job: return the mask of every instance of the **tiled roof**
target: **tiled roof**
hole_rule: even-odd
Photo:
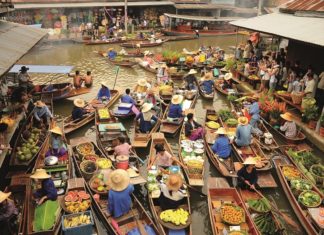
[[[281,10],[292,11],[311,11],[324,12],[324,0],[296,0],[288,2],[285,6],[281,6]]]

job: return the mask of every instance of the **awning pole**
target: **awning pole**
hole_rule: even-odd
[[[236,37],[236,41],[235,50],[237,48],[238,44],[238,37],[239,27],[237,27]]]

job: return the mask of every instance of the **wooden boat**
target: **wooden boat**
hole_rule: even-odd
[[[219,79],[215,80],[214,86],[216,90],[220,92],[222,94],[226,96],[229,95],[229,91],[228,90],[224,90],[221,85],[222,85],[223,81],[222,83],[222,79]],[[235,86],[234,86],[232,90],[233,90],[233,92],[237,93],[237,90]]]
[[[118,218],[114,218],[110,216],[107,216],[108,194],[101,194],[99,201],[95,200],[94,196],[97,192],[93,191],[90,186],[90,182],[85,178],[86,187],[89,194],[91,195],[94,208],[100,220],[103,224],[105,228],[109,231],[109,235],[110,234],[120,235],[116,228],[113,224],[116,222],[122,234],[127,234],[129,231],[138,226],[139,223],[143,225],[148,225],[153,229],[156,234],[159,234],[158,230],[155,224],[139,201],[133,194],[132,196],[133,202],[131,211],[123,216]],[[82,173],[80,167],[81,162],[75,146],[81,143],[88,142],[87,138],[78,138],[76,139],[72,139],[70,143],[73,147],[73,158],[77,176],[82,177]],[[99,149],[99,148],[95,146],[95,153],[99,156],[103,157],[104,155]]]
[[[135,51],[127,51],[127,54],[120,54],[119,52],[118,56],[123,57],[143,57],[144,55],[144,53]],[[102,51],[94,51],[94,52],[99,54],[101,56],[107,58],[107,54],[109,53]]]
[[[127,39],[115,38],[115,39],[99,40],[92,40],[84,41],[84,44],[87,45],[94,45],[111,44],[116,44],[123,43],[128,41]]]
[[[289,185],[289,182],[285,176],[283,172],[283,167],[288,166],[290,166],[296,169],[297,169],[295,166],[288,164],[281,158],[274,158],[273,160],[278,176],[280,182],[288,200],[296,215],[306,232],[306,234],[313,235],[320,234],[320,230],[319,229],[320,225],[318,219],[313,219],[311,211],[316,210],[316,208],[319,210],[319,207],[306,209],[300,204],[294,195]],[[312,190],[316,192],[320,195],[322,200],[323,200],[323,195],[317,187],[313,186],[312,187],[311,191]],[[301,174],[300,178],[303,179],[308,180]]]
[[[152,213],[159,230],[159,234],[164,235],[170,234],[169,233],[169,229],[166,227],[162,225],[161,220],[159,216],[162,211],[158,203],[158,198],[154,197],[152,193],[148,193],[148,202]],[[171,149],[171,146],[170,146],[162,133],[153,133],[152,136],[152,140],[150,148],[150,152],[148,160],[148,164],[151,164],[154,160],[156,156],[156,152],[154,148],[155,145],[159,143],[164,145],[165,150],[167,151],[174,156]],[[187,195],[185,204],[184,204],[180,207],[188,211],[190,215],[191,214],[190,199],[189,191],[187,189]],[[185,230],[185,234],[192,234],[192,228],[191,223],[188,227],[184,228]],[[182,171],[180,166],[180,174],[184,175],[183,174]]]
[[[208,118],[209,115],[213,115],[217,116],[215,110],[207,109],[206,111],[205,124],[205,132],[206,130],[204,141],[205,139],[205,146],[207,155],[217,170],[225,177],[229,177],[234,178],[232,177],[237,177],[237,171],[236,173],[233,163],[234,165],[234,160],[232,159],[232,155],[229,159],[225,160],[221,159],[215,154],[211,148],[215,141],[216,135],[214,130],[210,128],[206,125],[207,122],[210,121]],[[222,123],[219,119],[215,122],[217,122],[220,124]]]
[[[136,58],[136,62],[137,61],[139,66],[148,72],[155,74],[157,74],[158,68],[158,66],[146,65],[145,65],[143,60],[139,58]]]
[[[108,58],[108,61],[114,65],[125,67],[132,67],[136,65],[137,63],[137,62],[124,59],[120,60],[113,60]]]
[[[128,42],[120,44],[121,47],[130,48],[136,48],[138,43],[140,46],[140,48],[155,47],[160,46],[166,41],[163,41],[159,42],[153,42],[155,43],[147,42],[138,42],[132,43],[133,42],[126,43]]]
[[[85,108],[89,107],[91,111],[87,114],[86,114],[84,118],[80,120],[74,120],[72,119],[72,115],[70,115],[64,119],[63,129],[63,133],[68,134],[89,123],[95,119],[95,108],[98,107],[106,107],[108,108],[112,106],[118,99],[121,93],[117,90],[111,90],[111,98],[106,104],[98,103],[96,102],[99,102],[95,99],[90,102]]]
[[[212,100],[214,99],[215,91],[214,87],[213,86],[213,90],[211,94],[208,94],[203,90],[201,82],[198,82],[198,87],[199,93],[203,98],[208,100]]]
[[[238,192],[235,188],[230,188],[229,185],[224,185],[218,186],[217,180],[211,181],[211,177],[208,180],[208,203],[209,213],[212,230],[214,235],[223,235],[224,228],[229,232],[229,225],[223,222],[221,218],[220,209],[223,203],[230,203],[240,207],[244,210],[245,216],[245,222],[238,225],[240,229],[246,232],[246,234],[256,235],[260,235],[260,234],[255,225],[245,204]]]

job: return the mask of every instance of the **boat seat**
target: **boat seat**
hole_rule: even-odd
[[[136,216],[139,216],[139,214],[137,210],[132,210],[130,211],[126,214],[118,218],[115,218],[116,222],[118,223],[122,223],[122,222],[130,219]]]

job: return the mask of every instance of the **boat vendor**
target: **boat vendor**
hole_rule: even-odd
[[[167,118],[171,121],[178,120],[178,119],[183,117],[183,111],[181,105],[181,104],[183,100],[183,96],[181,95],[173,95],[172,97],[170,106],[169,111]]]
[[[153,54],[148,51],[145,51],[144,54],[144,59],[143,57],[144,62],[148,65],[147,66],[153,65],[155,62],[152,57]]]
[[[34,89],[34,86],[27,71],[29,70],[29,68],[25,66],[22,66],[18,75],[19,86],[24,88],[27,93],[28,93]]]
[[[72,112],[72,119],[75,120],[81,120],[85,117],[83,116],[88,112],[86,111],[88,110],[84,109],[85,105],[85,101],[79,98],[78,98],[73,101],[74,106]]]
[[[156,122],[158,121],[158,117],[152,114],[151,110],[153,106],[153,104],[151,103],[144,103],[141,108],[141,112],[139,113],[135,119],[137,122],[139,119],[139,129],[141,133],[149,133],[153,127]]]
[[[111,172],[108,177],[109,186],[111,186],[111,189],[109,190],[108,199],[107,213],[109,216],[109,214],[116,218],[120,217],[126,214],[130,211],[132,203],[131,196],[134,190],[134,186],[130,183],[130,178],[128,174],[125,170],[121,169],[118,169]]]
[[[83,79],[82,79],[84,82],[85,87],[88,88],[92,87],[93,81],[93,76],[91,75],[91,71],[87,71],[86,76],[85,75]]]
[[[253,157],[249,157],[244,161],[243,165],[245,165],[237,172],[238,180],[238,187],[242,188],[240,189],[244,189],[255,190],[256,188],[256,184],[258,180],[258,177],[257,172],[255,166],[256,162],[254,158]]]
[[[204,77],[203,76],[201,85],[203,90],[206,94],[212,94],[213,90],[214,82],[212,78],[212,74],[209,72],[207,73],[206,73]]]
[[[147,95],[145,97],[143,102],[145,103],[149,103],[153,104],[153,105],[152,109],[156,111],[157,114],[161,109],[160,106],[162,103],[164,106],[168,106],[167,105],[164,101],[160,99],[160,97],[155,95],[154,88],[150,88],[152,89],[147,90]]]
[[[179,173],[176,174],[171,174],[168,178],[165,184],[163,182],[160,186],[161,190],[160,198],[159,196],[159,202],[160,206],[163,211],[169,209],[177,209],[179,206],[184,204],[184,199],[185,201],[186,194],[179,190],[183,187],[183,181]]]
[[[46,105],[46,104],[39,100],[40,101],[38,101],[34,103],[35,107],[34,112],[34,120],[38,123],[35,125],[40,126],[43,124],[48,125],[50,120],[51,120],[54,118],[53,115],[49,109]]]
[[[62,136],[63,136],[62,130],[57,126],[55,126],[55,127],[49,130],[51,134],[50,137],[50,145],[48,150],[46,153],[45,157],[54,156],[58,157],[60,161],[61,160],[67,160],[68,154],[65,144],[64,144]]]
[[[197,79],[195,75],[196,73],[197,75],[197,71],[193,69],[190,69],[189,73],[184,77],[184,80],[186,83],[185,89],[188,90],[195,90],[196,88],[196,83]]]
[[[80,71],[78,70],[76,70],[74,75],[70,74],[68,74],[69,77],[73,77],[73,84],[76,89],[77,89],[81,88],[82,80],[82,76],[80,75]]]
[[[6,193],[2,191],[0,191],[0,224],[1,228],[6,227],[8,227],[8,223],[11,218],[18,215],[18,210],[14,203],[14,201],[10,200],[9,197],[11,195],[11,191]]]
[[[280,131],[282,131],[284,132],[286,137],[291,138],[292,138],[296,137],[297,133],[297,127],[295,122],[293,121],[292,114],[288,112],[285,113],[280,115],[285,121],[284,125],[282,126],[280,126]]]
[[[221,127],[216,132],[217,135],[218,133],[218,136],[215,141],[212,147],[212,151],[221,159],[227,159],[230,157],[231,153],[231,146],[229,138],[226,136],[226,132],[225,128]]]
[[[222,89],[224,90],[233,89],[232,78],[232,73],[226,73],[224,76],[224,83],[222,85]]]
[[[55,201],[57,198],[57,190],[55,187],[53,180],[52,180],[50,175],[48,174],[47,173],[45,169],[36,169],[36,171],[29,177],[35,180],[41,184],[41,188],[37,190],[36,191],[33,195],[33,196],[36,201],[39,206],[47,200],[50,200]]]
[[[139,79],[137,84],[138,84],[137,88],[136,88],[135,92],[140,93],[146,93],[146,92],[148,88],[148,84],[147,80],[143,78],[144,79]]]
[[[259,97],[256,95],[252,95],[254,96],[249,97],[252,103],[248,108],[248,113],[251,117],[250,122],[249,122],[252,127],[252,132],[258,134],[258,132],[262,132],[258,129],[258,124],[260,120],[260,114],[259,116],[260,110],[258,101]]]
[[[127,103],[135,105],[136,103],[134,99],[130,96],[130,90],[128,87],[125,91],[125,93],[126,94],[122,95],[121,100],[122,103]]]
[[[125,155],[123,156],[128,156],[130,155],[130,151],[132,147],[128,142],[127,144],[125,137],[123,136],[119,136],[117,139],[117,144],[114,148],[114,155],[116,156],[120,156]]]
[[[251,133],[252,129],[251,125],[248,122],[248,118],[244,117],[239,117],[238,120],[238,125],[236,129],[236,131],[235,142],[238,147],[243,147],[247,146],[251,144],[252,137]]]
[[[194,116],[193,113],[188,113],[187,116],[187,120],[185,123],[185,136],[191,140],[194,141],[198,139],[202,139],[203,138],[204,130],[201,125],[194,120]]]
[[[109,48],[108,50],[107,57],[112,60],[113,60],[117,57],[117,53],[114,49],[113,51],[113,48]]]
[[[100,101],[105,100],[110,100],[111,96],[110,89],[108,87],[107,83],[103,82],[101,82],[101,89],[100,87],[99,91],[97,95],[97,99]]]
[[[315,97],[316,87],[316,80],[315,82],[313,73],[309,73],[305,76],[307,76],[307,82],[306,86],[304,90],[304,96],[313,98]]]
[[[166,64],[162,64],[158,69],[157,76],[157,83],[160,84],[161,82],[164,83],[168,82],[169,78],[168,73],[168,66]]]

